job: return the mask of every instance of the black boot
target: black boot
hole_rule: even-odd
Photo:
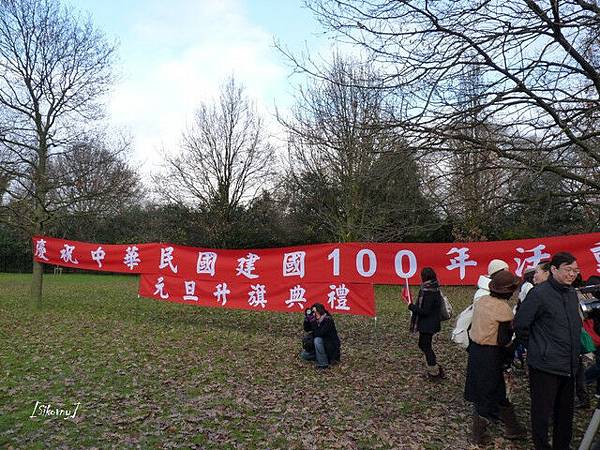
[[[471,443],[477,445],[484,445],[488,443],[490,439],[487,432],[488,420],[478,415],[472,415],[472,426],[470,440]]]
[[[438,382],[442,380],[445,376],[443,370],[440,366],[436,364],[437,365],[431,366],[427,366],[427,376],[428,380],[434,382]]]
[[[510,406],[499,407],[500,420],[504,423],[505,431],[505,437],[508,439],[518,439],[526,437],[526,430],[519,422],[514,411],[514,408],[511,404]]]
[[[439,371],[438,375],[440,379],[446,379],[446,375],[444,370],[442,366],[438,365],[439,367]]]

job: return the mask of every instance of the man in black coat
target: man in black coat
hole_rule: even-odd
[[[573,255],[565,252],[554,254],[550,264],[550,278],[531,290],[517,312],[514,323],[517,338],[527,347],[527,361],[529,366],[530,382],[532,435],[536,450],[547,449],[568,449],[572,436],[572,427],[574,408],[574,385],[580,347],[581,322],[577,294],[571,285],[579,272],[577,262]],[[553,423],[553,446],[548,443],[548,431],[551,418]]]

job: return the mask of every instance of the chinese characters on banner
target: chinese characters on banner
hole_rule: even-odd
[[[297,282],[279,283],[267,283],[247,281],[237,281],[229,282],[221,280],[212,281],[143,274],[140,279],[139,295],[145,297],[200,306],[219,306],[228,308],[288,312],[303,312],[305,308],[316,302],[321,302],[333,313],[345,313],[371,316],[375,316],[374,291],[371,283],[342,283],[338,284]]]
[[[244,250],[229,250],[194,248],[161,243],[113,245],[72,241],[36,235],[32,242],[35,260],[41,263],[92,270],[141,274],[145,296],[184,302],[213,300],[215,306],[232,307],[243,307],[247,309],[300,310],[300,305],[311,304],[317,301],[330,306],[331,310],[353,314],[374,314],[374,305],[358,307],[355,302],[374,297],[365,295],[357,285],[390,284],[419,284],[420,269],[428,266],[434,268],[442,285],[474,285],[480,275],[485,273],[490,260],[496,258],[505,259],[512,271],[520,275],[528,268],[548,259],[557,251],[569,251],[576,256],[584,277],[600,273],[600,233],[508,241],[453,243],[357,243],[323,244],[281,248]],[[273,303],[268,299],[280,299]]]

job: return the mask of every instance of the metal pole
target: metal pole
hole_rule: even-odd
[[[598,405],[597,405],[581,443],[578,450],[588,450],[590,449],[597,431],[600,424],[600,401]]]

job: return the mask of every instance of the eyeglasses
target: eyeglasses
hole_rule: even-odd
[[[563,266],[558,269],[559,271],[563,271],[564,273],[572,275],[576,275],[580,273],[580,269],[578,268],[574,268]]]

